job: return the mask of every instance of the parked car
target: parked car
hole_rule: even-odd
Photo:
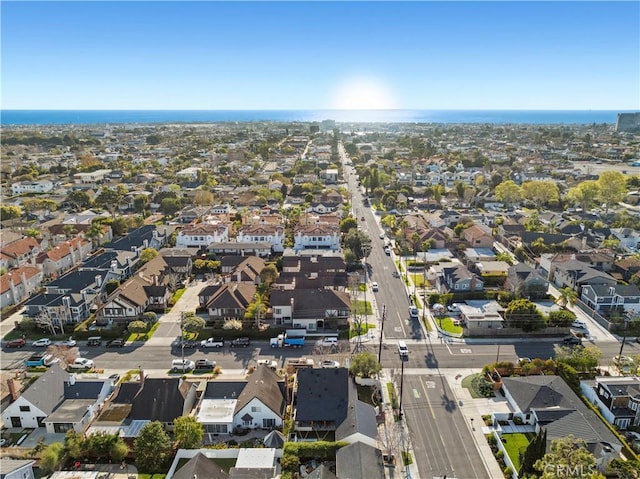
[[[224,339],[222,338],[209,338],[201,341],[200,346],[204,348],[212,348],[210,347],[220,348],[224,346]]]
[[[336,346],[338,343],[338,338],[336,337],[331,336],[329,337],[325,337],[322,339],[320,344],[323,346]]]
[[[125,344],[125,340],[122,338],[116,338],[110,340],[106,343],[106,347],[108,348],[117,347],[123,347]]]
[[[15,338],[17,339],[10,340],[5,343],[5,347],[8,348],[21,348],[25,346],[26,346],[26,342],[24,339],[20,338]]]
[[[378,292],[379,290],[379,286],[377,282],[372,282],[371,287],[373,292]]]
[[[195,363],[192,361],[187,359],[181,360],[183,359],[176,359],[172,360],[171,369],[173,372],[180,372],[180,371],[184,372],[189,371],[195,369]]]
[[[250,339],[247,337],[238,337],[240,338],[233,339],[230,344],[230,347],[246,347],[250,345]]]
[[[102,338],[99,336],[95,336],[93,337],[89,337],[87,340],[87,346],[97,346],[101,345],[102,341]]]
[[[331,360],[325,360],[321,362],[321,368],[338,368],[341,366],[340,365],[339,361]]]
[[[70,364],[68,366],[69,369],[90,369],[94,367],[94,361],[86,358],[77,358]]]
[[[272,369],[273,370],[277,369],[277,361],[273,360],[265,359],[261,359],[257,360],[257,365],[264,365]]]
[[[562,339],[564,345],[582,345],[582,340],[579,338],[575,336],[568,336]]]
[[[199,359],[195,361],[195,369],[199,369],[212,370],[216,367],[216,362],[208,359]]]
[[[571,327],[579,329],[587,329],[587,325],[584,321],[580,320],[574,320],[571,325]]]
[[[52,341],[48,338],[42,338],[33,342],[33,346],[40,347],[46,347],[51,345],[52,343]]]
[[[70,337],[69,339],[61,341],[56,342],[57,347],[58,346],[69,347],[73,347],[77,345],[77,344],[76,340],[75,340]]]

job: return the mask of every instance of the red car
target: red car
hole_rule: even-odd
[[[8,348],[21,348],[25,346],[26,345],[26,341],[25,340],[21,338],[17,338],[6,342],[5,346]]]

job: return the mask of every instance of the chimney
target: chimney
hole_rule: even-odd
[[[75,384],[75,376],[74,374],[70,374],[69,377],[69,385],[72,386]]]
[[[110,269],[113,273],[114,272],[117,270],[117,264],[118,266],[117,260],[112,260],[110,263]],[[129,261],[129,257],[127,257],[127,264]]]
[[[94,278],[96,286],[99,288],[101,288],[102,284],[102,276],[100,275],[96,275]]]
[[[7,380],[7,384],[12,401],[13,401],[17,400],[19,396],[14,379],[11,378]]]

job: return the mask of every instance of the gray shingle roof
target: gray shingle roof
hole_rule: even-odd
[[[382,452],[378,449],[360,442],[357,442],[339,449],[336,454],[336,473],[337,477],[345,479],[384,479],[384,465],[382,456]]]
[[[238,397],[235,410],[236,413],[249,403],[254,398],[258,399],[267,407],[275,413],[279,415],[283,414],[285,406],[284,394],[279,382],[279,376],[266,365],[259,365],[253,373],[249,377],[246,385]]]
[[[346,419],[349,405],[350,384],[347,368],[325,369],[308,368],[298,370],[297,375],[298,386],[297,395],[297,404],[295,416],[295,421],[325,421],[334,422],[337,427]]]
[[[229,475],[213,460],[208,458],[200,452],[199,452],[179,469],[175,473],[172,477],[174,479],[193,479],[197,477],[199,478],[216,479],[228,479]]]
[[[68,379],[69,375],[60,365],[59,363],[55,363],[44,373],[27,389],[22,393],[22,397],[41,410],[48,415],[54,411],[64,399],[64,382]]]

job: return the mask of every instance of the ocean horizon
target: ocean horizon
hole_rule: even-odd
[[[228,122],[317,122],[325,120],[333,120],[340,123],[421,123],[446,124],[616,124],[617,113],[632,113],[634,110],[401,110],[396,110],[0,110],[0,125],[14,126],[43,125],[94,125],[119,124],[217,123]]]

